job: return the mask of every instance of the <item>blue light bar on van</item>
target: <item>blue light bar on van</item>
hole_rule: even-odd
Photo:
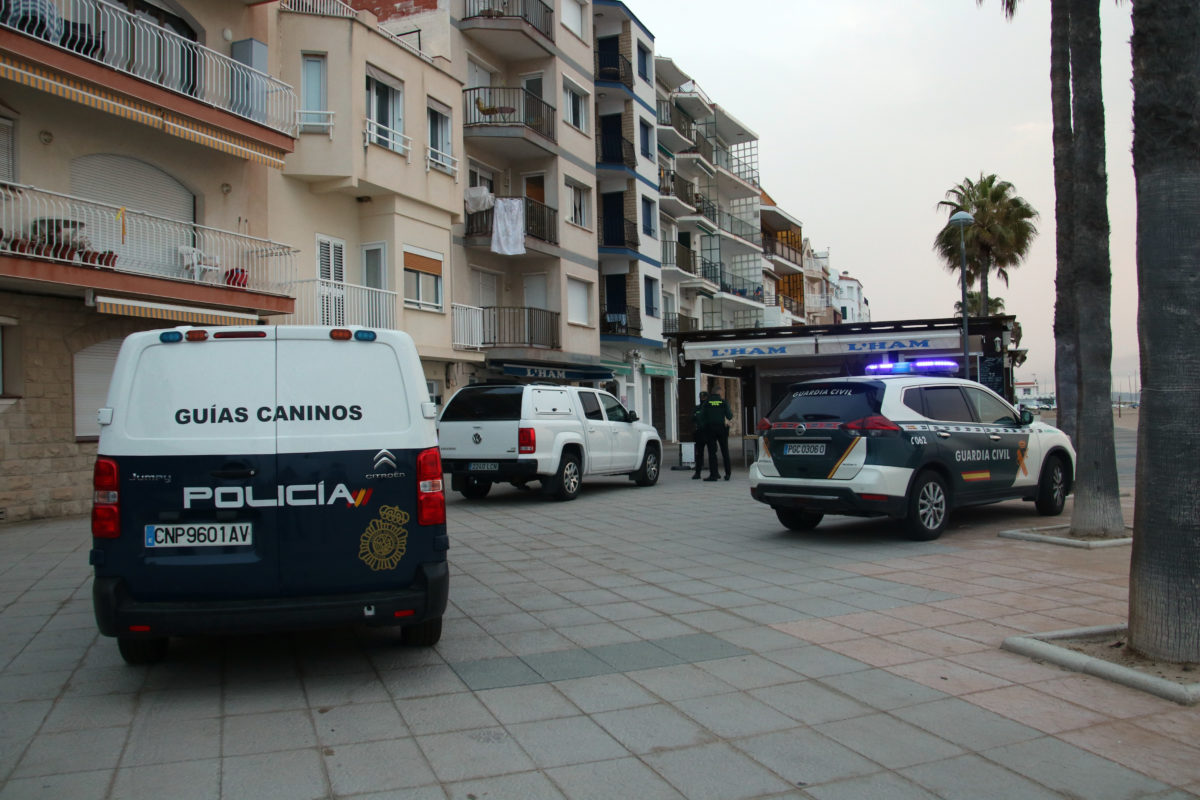
[[[906,374],[957,371],[959,366],[956,362],[948,360],[920,360],[918,361],[898,362],[894,363],[884,362],[867,365],[866,369],[869,373],[880,374]]]
[[[354,338],[359,341],[375,341],[377,337],[376,332],[367,330],[356,330],[354,336]]]
[[[182,332],[173,330],[171,331],[165,331],[160,334],[160,341],[164,343],[174,343],[182,341]]]

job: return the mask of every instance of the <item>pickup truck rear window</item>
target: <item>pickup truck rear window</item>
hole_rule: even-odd
[[[453,397],[445,408],[441,417],[442,421],[515,421],[520,419],[523,391],[523,386],[482,386],[464,388]]]

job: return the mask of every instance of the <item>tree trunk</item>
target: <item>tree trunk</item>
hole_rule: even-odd
[[[1139,424],[1134,537],[1130,571],[1129,646],[1151,657],[1178,662],[1200,662],[1200,505],[1197,501],[1196,453],[1200,452],[1200,352],[1194,346],[1200,334],[1200,152],[1200,59],[1200,9],[1194,0],[1138,0],[1133,9],[1134,164],[1137,198],[1138,325],[1143,386]]]
[[[1076,485],[1071,534],[1121,536],[1124,531],[1117,477],[1111,398],[1111,284],[1104,116],[1101,77],[1099,0],[1070,0],[1070,38],[1074,151],[1074,219],[1072,257],[1076,303],[1080,313],[1087,315],[1089,329],[1078,336],[1079,387]]]
[[[989,296],[989,276],[991,264],[986,262],[980,272],[980,288],[978,302],[977,316],[982,317],[988,316]]]
[[[1056,425],[1076,442],[1076,413],[1078,393],[1078,314],[1072,289],[1074,283],[1071,248],[1072,236],[1072,154],[1073,138],[1071,117],[1070,30],[1069,0],[1051,0],[1051,61],[1050,70],[1053,129],[1053,149],[1057,262],[1055,312],[1053,328],[1055,339],[1055,387],[1057,411]]]

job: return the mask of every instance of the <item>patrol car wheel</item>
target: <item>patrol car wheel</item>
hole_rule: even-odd
[[[1038,486],[1038,492],[1035,504],[1039,514],[1046,516],[1056,516],[1062,513],[1065,503],[1067,492],[1066,468],[1062,458],[1056,454],[1047,458],[1043,466]]]
[[[429,647],[437,644],[440,639],[442,631],[442,616],[421,623],[403,627],[401,631],[401,643],[407,646],[420,646]]]
[[[572,453],[564,453],[556,473],[545,485],[544,489],[550,496],[562,501],[567,501],[575,499],[579,492],[582,480],[582,472],[579,457]]]
[[[168,648],[168,641],[167,637],[146,638],[118,637],[117,642],[119,651],[125,662],[131,665],[143,665],[161,662],[165,658]]]
[[[945,482],[936,472],[924,472],[918,476],[910,491],[908,513],[904,523],[905,532],[910,539],[917,541],[930,541],[940,537],[948,521],[949,503]]]
[[[486,497],[492,486],[492,482],[474,477],[468,477],[463,481],[460,491],[465,498],[472,499],[480,499]]]
[[[816,528],[823,518],[823,513],[812,511],[775,508],[775,512],[779,522],[791,531],[807,531]]]
[[[653,445],[647,445],[643,460],[639,469],[631,476],[638,486],[652,486],[658,481],[661,465],[658,451]]]

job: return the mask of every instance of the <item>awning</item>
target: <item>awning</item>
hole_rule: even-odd
[[[935,333],[922,331],[894,332],[862,335],[824,336],[816,337],[817,345],[816,350],[819,355],[856,353],[861,354],[881,354],[886,353],[903,355],[907,353],[919,354],[933,351],[962,349],[962,340],[960,331],[940,331]]]
[[[631,377],[633,373],[631,366],[627,363],[618,361],[606,360],[602,360],[601,365],[605,368],[610,369],[614,375],[622,375],[627,377]]]
[[[596,367],[577,365],[515,363],[509,362],[501,365],[502,370],[505,374],[523,377],[553,380],[601,381],[613,379],[613,371],[607,367]]]
[[[0,77],[109,113],[122,117],[223,152],[280,169],[284,166],[283,154],[271,148],[219,128],[166,111],[160,108],[26,62],[8,55],[0,55]]]
[[[95,296],[95,309],[102,313],[169,320],[180,322],[210,325],[236,325],[257,324],[259,320],[257,315],[253,314],[189,306],[170,305],[126,298]]]
[[[667,366],[663,366],[652,364],[643,364],[642,369],[643,373],[649,376],[676,377],[676,371],[673,367]]]
[[[689,360],[713,361],[729,359],[746,359],[783,358],[814,355],[814,340],[810,337],[782,337],[770,339],[728,340],[685,342],[683,347],[685,358]]]

